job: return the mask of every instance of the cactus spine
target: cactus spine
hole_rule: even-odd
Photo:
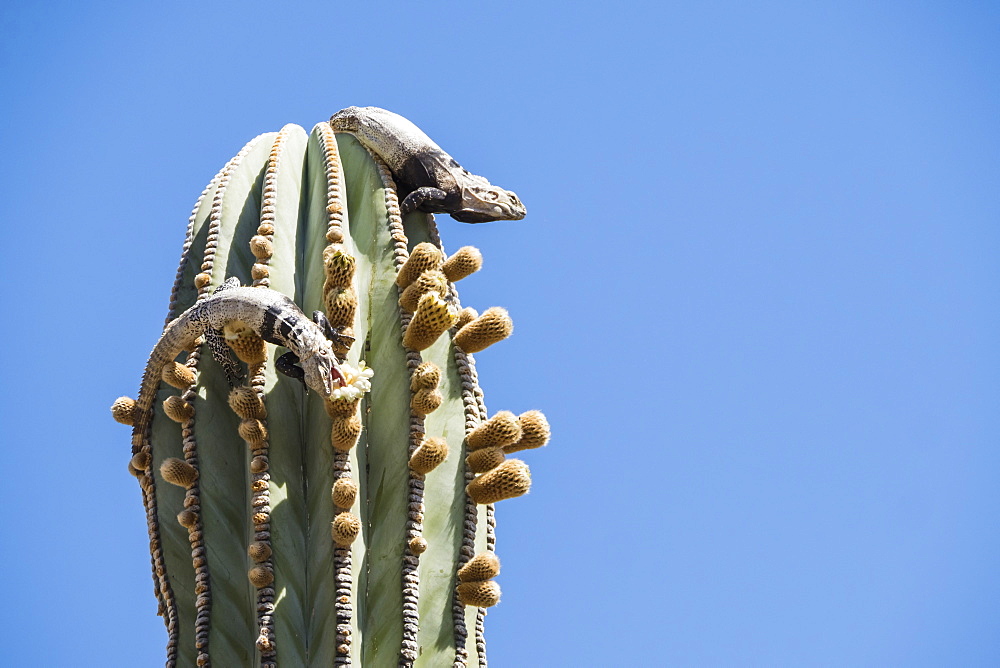
[[[150,425],[141,425],[129,470],[138,478],[146,510],[156,597],[168,629],[167,665],[235,665],[485,666],[484,608],[500,599],[495,570],[474,560],[496,561],[494,506],[484,502],[523,494],[530,484],[527,465],[504,454],[545,444],[549,427],[539,412],[530,412],[530,442],[521,443],[520,419],[507,412],[489,422],[472,354],[510,334],[510,318],[499,308],[459,320],[462,308],[453,282],[479,269],[479,251],[466,247],[447,259],[431,215],[414,212],[403,225],[390,172],[351,136],[334,134],[326,122],[308,134],[295,124],[251,140],[210,182],[193,209],[169,306],[168,322],[234,275],[245,285],[269,287],[291,297],[307,313],[318,310],[356,339],[346,353],[352,381],[367,394],[324,399],[274,370],[279,350],[248,329],[225,327],[226,343],[242,361],[243,387],[231,388],[225,370],[193,340],[188,354],[164,370]],[[471,468],[466,435],[487,433],[492,449]],[[116,421],[131,425],[142,408],[124,396],[111,407]],[[455,343],[457,322],[464,328],[467,351]]]

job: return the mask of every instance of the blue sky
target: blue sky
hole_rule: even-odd
[[[411,118],[468,168],[518,192],[530,212],[524,221],[471,226],[440,218],[445,246],[477,245],[487,266],[461,286],[464,304],[508,307],[517,328],[513,338],[477,356],[490,411],[542,409],[555,428],[551,446],[527,456],[535,477],[531,495],[498,506],[503,601],[486,620],[490,659],[495,666],[996,665],[1000,662],[998,335],[1000,331],[1000,7],[988,2],[823,2],[738,3],[462,3],[5,3],[0,10],[0,68],[5,291],[0,402],[6,475],[0,546],[6,576],[0,625],[8,665],[160,665],[165,637],[151,593],[140,497],[125,469],[130,434],[107,414],[114,397],[133,393],[164,316],[188,213],[205,183],[249,138],[292,121],[308,128],[346,105],[379,105]]]

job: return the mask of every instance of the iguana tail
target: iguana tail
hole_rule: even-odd
[[[174,361],[178,354],[191,347],[193,340],[198,334],[189,318],[182,316],[169,324],[151,353],[145,369],[135,407],[135,419],[133,424],[132,453],[138,453],[148,441],[153,412],[153,406],[165,366]]]

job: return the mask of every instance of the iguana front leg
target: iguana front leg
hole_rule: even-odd
[[[411,212],[419,209],[428,212],[445,212],[445,200],[448,195],[445,191],[439,188],[428,186],[424,186],[418,188],[407,195],[400,205],[401,215],[404,216]],[[428,208],[427,204],[431,204]]]
[[[300,360],[298,356],[293,352],[289,351],[275,359],[275,366],[276,370],[289,377],[298,379],[304,382],[304,378],[305,374],[303,369],[297,365]]]
[[[206,343],[209,345],[213,357],[218,364],[223,368],[226,374],[228,383],[231,388],[236,387],[242,381],[242,372],[237,362],[233,359],[229,348],[225,342],[223,330],[206,327],[205,332]]]
[[[346,349],[355,341],[354,337],[342,333],[342,329],[333,327],[323,312],[319,310],[315,310],[312,315],[312,319],[323,331],[326,337],[339,347]],[[338,356],[338,361],[343,362],[344,360]]]

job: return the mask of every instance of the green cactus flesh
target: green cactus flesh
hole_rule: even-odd
[[[358,410],[363,427],[357,445],[344,453],[331,447],[331,420],[321,397],[296,380],[276,373],[274,359],[284,351],[270,344],[265,365],[243,369],[247,383],[264,399],[267,440],[248,444],[239,434],[240,418],[227,404],[230,387],[225,371],[202,346],[177,360],[197,371],[195,384],[180,394],[193,406],[194,415],[181,425],[163,415],[162,401],[180,392],[161,382],[143,450],[153,457],[147,471],[137,471],[147,510],[156,594],[169,631],[167,665],[244,665],[485,666],[484,610],[463,605],[457,595],[457,570],[476,554],[494,550],[493,506],[475,506],[464,490],[473,477],[465,464],[464,436],[487,417],[472,359],[452,344],[453,329],[420,353],[403,348],[403,332],[412,315],[400,308],[396,276],[410,249],[422,241],[440,246],[432,215],[414,212],[401,224],[394,188],[386,168],[350,135],[334,135],[327,124],[318,124],[310,135],[294,124],[252,140],[211,182],[193,211],[168,317],[175,317],[232,276],[289,295],[307,313],[324,309],[324,251],[331,242],[355,260],[353,283],[357,303],[347,364],[357,367],[363,360],[376,372]],[[411,412],[411,373],[424,360],[440,367],[442,404],[425,417]],[[442,464],[423,476],[409,470],[408,459],[424,435],[445,439],[451,452]],[[198,469],[198,479],[186,489],[163,481],[158,466],[168,458],[182,458]],[[348,546],[337,546],[330,533],[336,516],[346,510],[361,519],[361,534]],[[359,490],[352,509],[337,508],[331,499],[332,486],[342,476],[352,476]],[[450,285],[448,303],[460,311],[455,285]],[[258,564],[247,552],[255,541],[271,549],[257,549]],[[257,241],[251,253],[251,239],[262,234],[271,242]],[[176,518],[187,509],[185,525]]]

